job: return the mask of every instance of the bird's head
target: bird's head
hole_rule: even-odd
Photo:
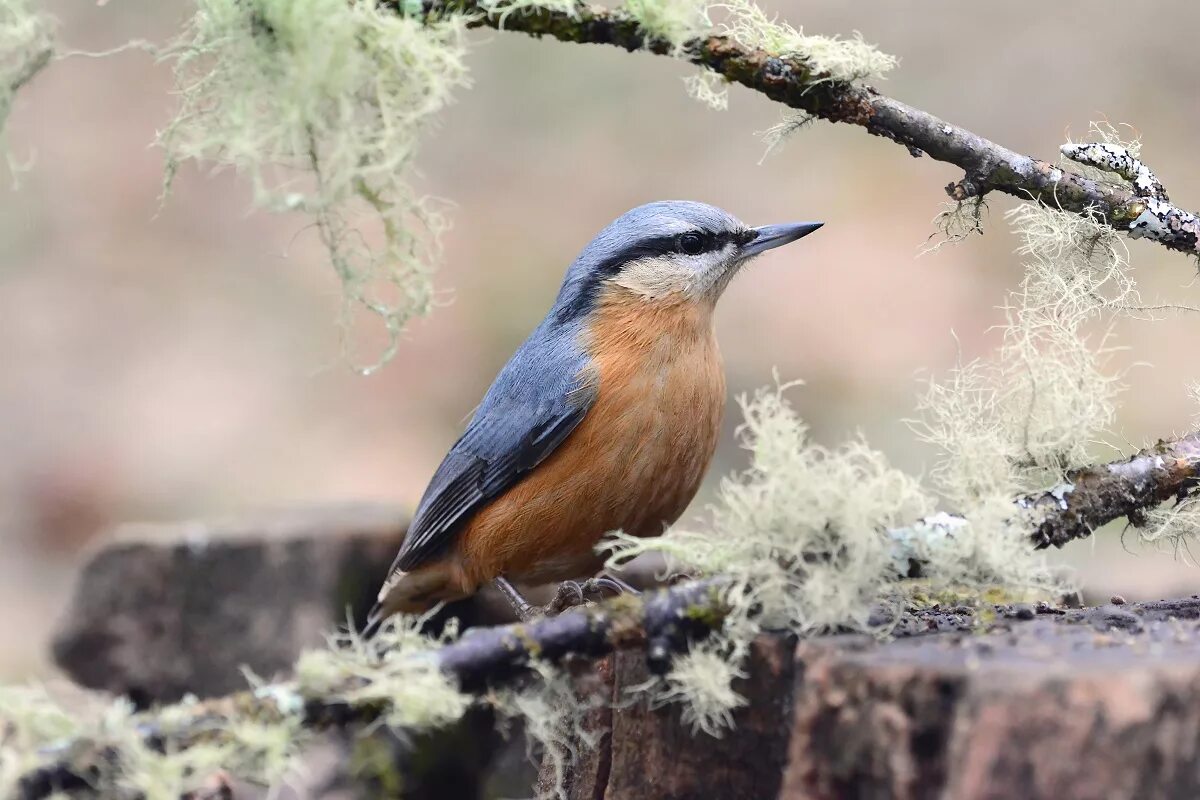
[[[794,241],[818,229],[823,223],[806,222],[750,227],[721,209],[695,201],[660,201],[637,207],[614,220],[587,246],[569,270],[558,302],[579,305],[591,300],[608,284],[619,286],[648,299],[674,299],[714,303],[743,264],[759,254]]]

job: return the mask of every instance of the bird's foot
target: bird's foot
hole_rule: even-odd
[[[638,590],[621,580],[610,576],[601,576],[589,579],[581,583],[574,581],[565,581],[559,584],[554,597],[544,608],[545,615],[554,615],[573,606],[581,605],[591,600],[600,600],[604,598],[606,590],[614,595],[625,593],[639,596]]]
[[[544,606],[536,606],[530,603],[505,578],[496,578],[495,584],[505,596],[517,617],[523,622],[529,622],[545,616],[554,616],[570,608],[584,604],[590,600],[599,600],[604,598],[606,591],[615,594],[626,593],[636,595],[641,594],[638,590],[621,580],[611,576],[600,576],[581,582],[571,580],[560,582],[551,601]]]

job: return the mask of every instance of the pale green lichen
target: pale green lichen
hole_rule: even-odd
[[[723,481],[707,528],[691,531],[675,527],[659,540],[643,540],[617,533],[608,545],[613,566],[650,549],[664,553],[675,568],[688,572],[729,577],[732,585],[726,596],[731,608],[721,630],[698,648],[694,657],[679,660],[653,690],[658,700],[687,699],[687,721],[700,730],[716,732],[729,723],[731,710],[741,702],[729,686],[755,635],[764,628],[791,630],[802,634],[841,628],[868,630],[871,607],[897,582],[886,529],[928,513],[932,504],[916,480],[889,466],[883,456],[858,439],[832,449],[810,442],[807,427],[790,406],[781,386],[741,399],[746,421],[741,430],[742,443],[752,453],[750,469]],[[719,656],[727,666],[712,673]]]
[[[871,604],[892,576],[889,545],[883,530],[928,513],[931,504],[916,480],[889,466],[885,458],[858,439],[831,449],[810,441],[807,427],[784,398],[784,386],[760,391],[741,401],[745,416],[740,437],[752,456],[749,470],[724,480],[711,511],[711,524],[696,532],[675,528],[659,539],[647,540],[618,535],[610,545],[615,563],[647,550],[661,551],[683,569],[728,576],[747,588],[736,595],[754,608],[761,625],[807,633],[846,626],[866,628]]]
[[[1176,502],[1150,510],[1145,515],[1144,523],[1138,528],[1138,538],[1144,543],[1193,564],[1198,563],[1194,549],[1200,539],[1200,495],[1194,489],[1190,495],[1179,498]],[[1195,382],[1188,387],[1188,395],[1194,404],[1195,410],[1192,420],[1194,426],[1200,425],[1200,382]]]
[[[1180,500],[1172,505],[1155,508],[1146,513],[1144,525],[1137,531],[1141,541],[1170,554],[1193,565],[1197,563],[1196,554],[1192,549],[1200,538],[1200,496],[1193,495]]]
[[[0,150],[14,176],[21,167],[13,161],[6,148],[4,132],[16,93],[33,79],[36,74],[48,64],[53,54],[53,24],[50,18],[36,9],[28,0],[0,0]]]
[[[175,800],[190,793],[210,789],[221,775],[276,789],[298,769],[298,759],[311,738],[303,723],[307,700],[347,704],[397,731],[409,733],[441,727],[458,720],[471,702],[429,657],[432,649],[457,635],[453,624],[439,638],[420,634],[424,618],[396,618],[379,633],[379,650],[348,633],[335,638],[330,648],[303,653],[297,664],[295,682],[268,684],[251,677],[253,703],[245,699],[204,705],[192,698],[136,716],[125,700],[96,705],[94,712],[64,708],[43,691],[0,688],[0,797],[5,797],[23,773],[45,764],[48,748],[70,741],[90,744],[90,750],[113,753],[96,766],[95,785],[101,796],[135,796],[153,800]],[[154,731],[154,744],[147,742],[147,727]]]
[[[709,30],[712,24],[708,14],[709,5],[707,0],[625,0],[623,8],[628,15],[633,18],[648,36],[668,43],[680,53],[686,42]]]
[[[489,13],[499,15],[499,28],[504,29],[507,20],[512,13],[530,9],[545,11],[560,12],[572,17],[578,17],[582,3],[578,0],[480,0],[479,6]]]
[[[389,338],[381,362],[391,355],[407,320],[430,309],[434,296],[430,274],[437,255],[437,238],[446,223],[431,203],[414,195],[406,180],[421,134],[458,88],[467,84],[463,17],[427,22],[398,15],[371,0],[199,0],[196,14],[164,57],[174,63],[179,110],[159,139],[167,154],[166,189],[184,160],[234,168],[251,178],[256,206],[279,212],[297,211],[310,215],[339,277],[346,300],[346,325],[358,311],[377,315]]]
[[[680,703],[682,709],[681,720],[695,732],[699,731],[714,737],[720,737],[727,730],[733,727],[733,711],[747,704],[747,700],[734,689],[733,680],[746,676],[740,666],[741,659],[733,659],[726,644],[719,637],[694,645],[692,649],[674,660],[669,671],[657,687],[654,697],[655,701]]]
[[[430,648],[457,637],[457,624],[449,624],[441,637],[431,638],[421,632],[429,617],[397,615],[391,618],[377,636],[378,641],[369,644],[353,633],[342,633],[328,647],[305,652],[297,662],[295,675],[301,696],[338,700],[354,705],[375,705],[382,709],[381,721],[395,731],[420,730],[443,726],[460,718],[472,701],[460,691],[451,677],[445,674],[427,654]]]
[[[0,798],[7,798],[21,776],[29,770],[40,766],[39,750],[46,745],[75,736],[84,726],[78,713],[72,714],[54,701],[42,687],[0,686]]]
[[[895,56],[884,53],[865,41],[857,31],[852,37],[809,35],[785,22],[779,22],[751,0],[729,0],[711,7],[725,12],[725,18],[718,24],[718,30],[746,48],[760,49],[772,54],[791,56],[808,62],[816,75],[825,80],[855,82],[882,78],[899,64]]]
[[[1067,587],[1064,579],[1031,547],[1027,533],[1037,521],[1013,505],[1014,496],[1058,483],[1067,469],[1091,462],[1091,446],[1109,430],[1115,416],[1121,376],[1105,369],[1108,352],[1105,336],[1087,335],[1086,323],[1105,314],[1128,313],[1139,306],[1135,288],[1127,273],[1127,254],[1116,233],[1091,216],[1066,214],[1041,205],[1025,204],[1007,214],[1021,240],[1018,250],[1027,271],[1018,290],[1010,294],[1001,344],[994,358],[961,364],[944,381],[932,382],[918,404],[923,417],[913,425],[920,437],[936,446],[940,454],[931,472],[932,483],[948,506],[966,520],[943,540],[919,553],[929,562],[928,573],[937,584],[994,584],[1049,593]]]

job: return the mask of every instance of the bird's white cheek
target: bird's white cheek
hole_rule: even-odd
[[[651,299],[660,299],[672,294],[698,298],[708,295],[719,282],[723,286],[728,259],[723,250],[694,256],[685,256],[674,254],[641,259],[626,264],[612,281],[618,285]]]
[[[657,299],[673,293],[689,293],[689,266],[670,255],[641,259],[627,263],[613,279],[614,283],[648,298]]]

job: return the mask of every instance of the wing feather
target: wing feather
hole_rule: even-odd
[[[437,469],[420,503],[402,547],[390,571],[411,571],[445,550],[468,520],[489,500],[504,492],[545,459],[569,436],[586,414],[591,404],[589,397],[562,398],[534,409],[516,400],[492,403],[482,409]]]

